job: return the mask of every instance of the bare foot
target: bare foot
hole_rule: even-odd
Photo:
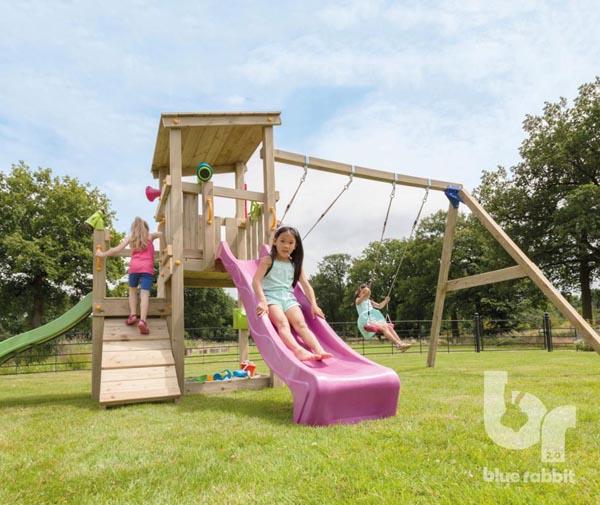
[[[404,352],[408,350],[411,346],[411,344],[407,344],[401,343],[395,345],[396,349],[400,351],[400,352]]]
[[[301,348],[293,351],[297,359],[301,361],[306,361],[315,360],[319,359],[318,356],[310,352],[305,349]]]
[[[330,353],[323,350],[321,350],[314,353],[318,358],[320,360],[333,358],[333,355]]]

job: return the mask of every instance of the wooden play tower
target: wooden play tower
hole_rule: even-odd
[[[129,313],[127,298],[106,297],[106,272],[104,260],[96,259],[93,278],[93,328],[92,395],[102,405],[177,398],[183,393],[200,392],[203,388],[185,383],[184,368],[184,287],[233,287],[232,279],[215,258],[219,244],[224,239],[238,259],[257,259],[261,243],[269,243],[277,224],[274,163],[278,162],[347,176],[445,192],[450,201],[437,286],[427,364],[434,367],[446,294],[451,291],[524,277],[529,277],[572,324],[587,342],[600,352],[600,337],[496,223],[462,185],[446,181],[434,180],[361,167],[274,149],[273,127],[281,124],[280,112],[252,113],[174,113],[161,116],[151,169],[153,177],[159,180],[161,194],[155,216],[163,235],[158,254],[158,296],[150,300],[151,334],[144,337],[122,323]],[[460,202],[465,205],[515,261],[515,266],[459,279],[448,279],[455,225]],[[235,177],[234,187],[220,187],[211,182],[198,183],[197,179],[184,179],[196,176],[196,167],[203,162],[209,163],[217,174],[232,173]],[[244,189],[248,160],[259,148],[262,160],[263,190],[259,192]],[[217,390],[264,387],[276,383],[277,377],[272,376],[229,385],[211,383]],[[216,197],[235,199],[235,216],[217,217],[214,211]],[[94,248],[108,248],[108,232],[94,231]],[[240,331],[240,359],[248,357],[248,331]],[[261,210],[252,218],[245,215],[245,202],[259,202]],[[131,254],[125,249],[122,256]]]
[[[219,113],[165,114],[161,116],[151,169],[153,177],[159,180],[161,194],[155,217],[163,234],[158,255],[158,296],[150,301],[151,333],[148,337],[137,334],[137,330],[124,325],[122,319],[128,315],[127,299],[106,298],[106,273],[104,261],[98,260],[94,271],[92,396],[103,405],[176,398],[184,391],[193,392],[194,386],[185,384],[184,369],[184,287],[233,287],[231,279],[214,260],[220,240],[226,240],[238,258],[257,258],[260,244],[269,242],[276,225],[274,167],[273,126],[281,124],[279,112],[263,113]],[[264,188],[262,192],[244,190],[246,163],[261,144]],[[202,162],[209,163],[216,174],[235,173],[235,187],[219,187],[210,182],[187,182],[184,178],[196,175],[196,167]],[[214,214],[216,196],[236,200],[235,216],[222,218]],[[260,202],[263,211],[254,219],[244,217],[245,202]],[[108,248],[108,233],[97,230],[94,235],[94,247]],[[240,331],[240,359],[248,357],[248,331]],[[246,382],[246,387],[257,388],[271,384],[277,380],[274,376]],[[213,384],[209,386],[222,388],[226,385]],[[126,249],[123,256],[131,255]]]

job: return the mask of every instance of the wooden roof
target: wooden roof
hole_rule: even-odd
[[[280,112],[256,112],[210,113],[162,113],[160,121],[151,169],[154,177],[158,179],[158,170],[169,167],[169,128],[180,128],[182,132],[182,157],[183,175],[194,175],[196,166],[203,161],[211,164],[217,173],[233,171],[237,162],[247,162],[262,141],[262,127],[281,124]]]

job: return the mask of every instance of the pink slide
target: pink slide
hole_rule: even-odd
[[[299,424],[316,425],[326,425],[338,423],[354,423],[364,420],[395,416],[400,387],[399,378],[393,370],[374,363],[356,352],[337,336],[324,319],[312,317],[309,303],[299,284],[295,289],[295,294],[302,307],[307,323],[326,351],[330,352],[335,357],[322,361],[300,362],[283,343],[266,315],[256,316],[258,300],[252,288],[252,280],[258,264],[258,260],[237,260],[226,242],[221,242],[217,256],[231,276],[238,290],[247,314],[251,335],[267,365],[286,383],[292,392],[294,404],[294,421]],[[260,255],[268,254],[268,249],[264,245]]]

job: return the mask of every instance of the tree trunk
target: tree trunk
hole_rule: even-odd
[[[582,315],[584,319],[591,323],[593,318],[592,307],[591,278],[591,268],[588,260],[584,258],[580,260],[580,284],[582,308]]]
[[[453,343],[458,343],[460,336],[460,331],[458,319],[458,311],[456,307],[453,307],[452,311],[451,322],[451,332],[453,339]]]
[[[592,319],[593,315],[592,310],[591,277],[592,273],[587,249],[585,245],[588,241],[588,234],[582,231],[579,244],[579,261],[580,265],[579,270],[580,289],[581,293],[582,311],[582,315],[585,320],[593,324]]]
[[[41,326],[43,320],[44,306],[45,308],[44,301],[43,285],[44,279],[41,275],[37,275],[34,279],[32,283],[33,288],[33,301],[31,313],[30,318],[30,324],[31,328],[35,328]]]

